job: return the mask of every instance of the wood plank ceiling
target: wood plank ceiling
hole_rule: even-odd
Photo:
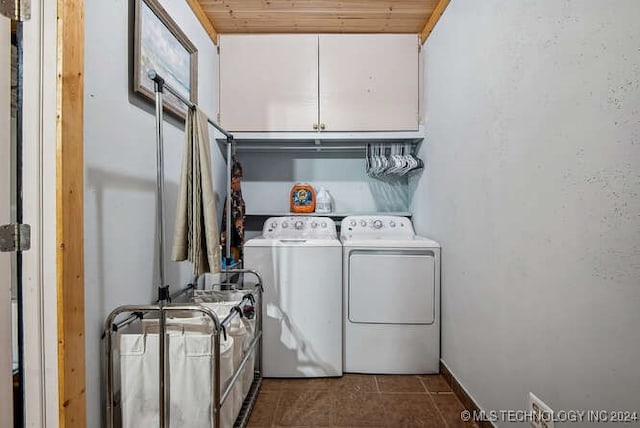
[[[436,7],[443,0],[194,0],[189,0],[189,3],[199,3],[201,13],[205,15],[218,33],[403,33],[421,33]]]

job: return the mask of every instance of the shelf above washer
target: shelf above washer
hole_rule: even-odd
[[[350,211],[352,212],[333,212],[325,214],[317,213],[302,213],[280,212],[274,212],[268,213],[264,212],[252,213],[246,213],[246,217],[262,217],[266,218],[271,217],[306,216],[313,216],[337,218],[340,219],[349,216],[356,215],[379,216],[394,216],[411,217],[413,213],[406,211],[374,212],[370,211],[366,212]]]
[[[326,214],[312,213],[273,212],[269,213],[264,212],[260,213],[246,213],[248,229],[261,230],[266,220],[271,217],[307,216],[330,217],[335,223],[340,228],[342,220],[346,217],[353,215],[382,216],[393,216],[412,217],[412,213],[407,211],[377,212],[361,212],[353,211],[351,212],[334,212]]]
[[[373,216],[378,215],[401,216],[413,216],[409,211],[387,211],[383,212],[379,211],[351,211],[347,212],[343,211],[338,211],[324,214],[320,213],[303,213],[281,212],[264,212],[246,213],[247,216],[268,216],[266,217],[275,216],[314,216],[337,217],[343,217],[355,215],[366,215]]]
[[[389,132],[243,132],[233,133],[236,151],[305,151],[358,152],[365,151],[367,144],[395,144],[399,143],[417,145],[425,139],[424,129],[422,127],[417,131]],[[221,138],[221,134],[216,136],[220,145],[225,144],[228,140]]]

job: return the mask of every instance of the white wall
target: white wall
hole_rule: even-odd
[[[525,409],[528,391],[532,391],[557,410],[582,409],[638,410],[640,387],[640,147],[640,2],[635,0],[535,1],[486,0],[481,2],[453,0],[425,46],[424,66],[427,138],[421,152],[428,165],[414,198],[414,218],[418,231],[442,242],[442,359],[484,410]]]
[[[105,319],[112,310],[122,304],[149,304],[157,298],[158,274],[155,205],[156,174],[155,123],[152,104],[142,103],[130,93],[129,72],[130,33],[133,16],[129,15],[130,1],[126,0],[86,1],[85,102],[85,157],[86,173],[85,204],[86,334],[88,427],[99,427],[100,413],[104,405],[101,397],[99,372],[103,356],[100,350],[100,337]],[[214,118],[217,111],[217,54],[214,45],[184,1],[162,0],[162,4],[198,49],[198,71],[199,105],[207,115]],[[174,215],[183,145],[183,124],[165,122],[165,180],[168,254],[172,240]],[[190,265],[167,262],[167,278],[174,292],[190,280]],[[213,167],[221,211],[225,180],[224,163],[215,145],[212,151],[214,159]]]

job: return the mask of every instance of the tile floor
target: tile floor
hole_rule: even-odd
[[[460,413],[464,408],[441,375],[404,376],[392,375],[366,375],[346,374],[341,378],[309,379],[264,379],[248,424],[248,428],[275,427],[442,427],[448,428],[467,427],[476,427],[476,425],[461,420]]]

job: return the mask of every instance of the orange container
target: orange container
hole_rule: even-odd
[[[314,188],[310,185],[306,183],[297,183],[292,188],[290,192],[290,211],[294,213],[313,213],[315,210],[316,197]]]

